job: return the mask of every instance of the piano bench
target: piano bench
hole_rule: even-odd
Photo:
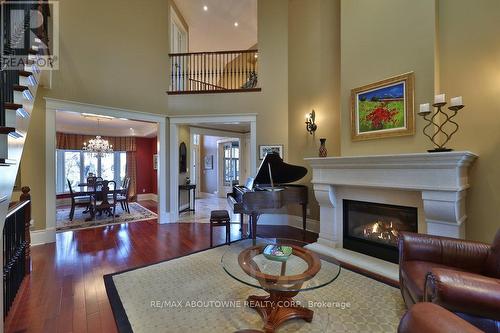
[[[225,226],[226,228],[226,244],[230,244],[230,223],[231,219],[229,214],[227,210],[213,210],[212,212],[211,210],[210,221],[210,247],[213,247],[213,227],[220,226]]]

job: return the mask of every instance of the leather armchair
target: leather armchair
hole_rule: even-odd
[[[449,311],[437,305],[431,303],[423,302],[414,305],[410,310],[405,313],[400,322],[398,329],[398,333],[442,333],[446,332],[461,333],[481,333],[482,331]]]
[[[472,324],[486,332],[500,333],[500,229],[492,245],[450,238],[410,233],[403,233],[399,239],[400,261],[400,287],[407,308],[418,302],[427,301],[438,304],[455,313]]]

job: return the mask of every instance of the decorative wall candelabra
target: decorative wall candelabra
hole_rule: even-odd
[[[317,126],[315,122],[315,112],[313,109],[312,112],[308,114],[306,114],[306,122],[305,120],[306,127],[306,131],[312,135],[316,130],[317,128]]]
[[[429,152],[448,152],[454,150],[446,147],[446,145],[450,140],[454,134],[458,132],[459,128],[459,124],[452,119],[457,115],[458,111],[464,108],[462,101],[462,97],[456,97],[451,99],[451,104],[448,108],[449,112],[444,108],[446,104],[445,94],[435,96],[434,104],[431,105],[435,108],[435,112],[431,112],[429,103],[423,104],[420,105],[420,110],[418,114],[424,118],[428,123],[423,129],[423,134],[429,138],[436,148],[428,151]]]

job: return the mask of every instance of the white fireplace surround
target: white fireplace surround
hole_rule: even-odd
[[[379,259],[371,260],[364,255],[352,254],[348,250],[340,251],[331,249],[342,249],[343,229],[342,200],[346,199],[413,206],[419,209],[419,232],[424,233],[465,239],[465,224],[467,217],[465,209],[465,195],[469,187],[468,168],[477,157],[476,154],[466,151],[455,152],[406,154],[318,158],[305,158],[313,170],[313,183],[315,196],[320,206],[320,231],[318,242],[312,245],[312,248],[326,254],[345,257],[345,255],[366,260],[366,266],[378,265]],[[393,268],[391,278],[395,278]],[[361,267],[370,270],[374,267]],[[383,272],[375,272],[383,275]]]

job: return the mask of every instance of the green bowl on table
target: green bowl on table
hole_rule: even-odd
[[[263,252],[264,257],[270,260],[275,261],[284,262],[289,258],[293,251],[292,247],[283,245],[268,244],[264,249]]]

